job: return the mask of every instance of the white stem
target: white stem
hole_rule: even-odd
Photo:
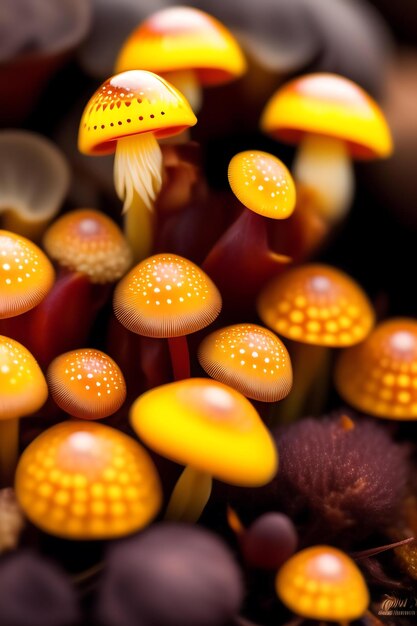
[[[191,70],[184,70],[182,71],[170,72],[167,76],[168,81],[176,87],[187,99],[194,113],[198,113],[202,105],[202,90],[197,76],[195,72]]]

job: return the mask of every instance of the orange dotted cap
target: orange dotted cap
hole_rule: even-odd
[[[270,481],[277,473],[278,459],[276,447],[269,432],[251,403],[239,392],[221,383],[210,379],[194,378],[167,384],[153,389],[140,396],[132,405],[130,416],[132,426],[142,440],[158,453],[174,461],[194,468],[229,483],[244,486],[260,486]]]
[[[162,498],[159,478],[149,454],[136,441],[119,431],[95,422],[67,421],[46,430],[29,445],[21,456],[17,469],[15,487],[17,499],[27,517],[37,526],[48,533],[70,539],[84,540],[95,539],[109,539],[135,532],[150,523],[160,509]]]
[[[58,406],[70,415],[84,419],[100,419],[115,413],[122,405],[126,396],[126,387],[124,377],[120,369],[113,359],[99,350],[87,348],[71,351],[56,357],[49,366],[47,376],[51,395]]]
[[[228,29],[216,19],[203,11],[189,7],[172,7],[156,12],[149,17],[131,34],[120,51],[116,64],[116,72],[134,69],[140,67],[161,74],[186,70],[196,71],[201,85],[213,85],[228,82],[242,75],[246,69],[246,63],[239,45]]]
[[[53,260],[72,271],[83,273],[94,283],[106,283],[116,281],[128,270],[132,263],[132,253],[126,239],[117,224],[103,213],[92,209],[81,209],[67,213],[54,222],[45,233],[43,243],[45,250]]]
[[[23,345],[12,339],[4,336],[0,336],[0,419],[10,419],[19,418],[28,415],[41,408],[48,396],[48,388],[43,374],[37,362],[33,356]]]
[[[398,419],[417,419],[417,320],[397,318],[380,323],[363,343],[343,352],[337,362],[335,372],[335,384],[341,396],[351,405],[364,412],[378,417]]]
[[[197,120],[184,96],[171,84],[156,74],[142,70],[131,70],[116,75],[107,80],[94,94],[85,108],[80,124],[78,143],[80,151],[85,154],[108,154],[115,151],[117,141],[122,138],[152,131],[158,139],[180,133],[185,129],[196,124]]]
[[[0,319],[12,317],[22,314],[38,305],[52,288],[55,276],[52,265],[46,256],[37,245],[20,235],[0,229]]]
[[[268,153],[260,151],[245,151],[237,154],[231,159],[228,169],[228,176],[231,189],[241,203],[254,212],[272,219],[284,219],[290,216],[294,209],[296,200],[296,193],[293,179],[287,167],[276,157]]]
[[[262,291],[258,300],[258,313],[263,322],[277,333],[296,341],[309,344],[333,347],[346,347],[360,342],[368,335],[374,324],[374,313],[368,298],[359,285],[343,272],[329,266],[317,264],[307,264],[293,269],[272,280]]]
[[[338,549],[328,546],[319,545],[302,550],[291,557],[280,569],[276,578],[276,590],[280,599],[291,611],[305,618],[338,622],[358,619],[366,612],[370,600],[369,594],[365,581],[359,569],[350,557]]]
[[[392,152],[392,140],[390,131],[383,113],[375,101],[361,88],[349,79],[334,74],[318,73],[296,78],[279,89],[268,102],[261,118],[261,127],[263,131],[278,139],[292,143],[298,143],[306,133],[326,136],[344,141],[353,157],[365,159],[381,158],[389,156]]]
[[[266,402],[275,402],[287,396],[292,386],[292,370],[290,358],[287,349],[279,338],[270,331],[260,326],[252,324],[238,324],[215,331],[206,337],[199,346],[198,355],[199,361],[203,368],[211,377],[236,389],[248,398]]]
[[[149,257],[134,267],[117,285],[114,296],[114,310],[117,318],[128,330],[144,336],[166,338],[186,335],[206,327],[217,317],[221,309],[221,296],[215,285],[203,270],[189,260],[174,254],[164,253]]]

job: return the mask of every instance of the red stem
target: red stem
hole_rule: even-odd
[[[186,336],[182,336],[178,337],[172,337],[168,338],[168,344],[171,360],[173,372],[173,376],[176,381],[190,378],[190,363],[187,338]]]

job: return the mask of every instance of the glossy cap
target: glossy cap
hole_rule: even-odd
[[[95,349],[80,349],[65,353],[55,358],[49,366],[47,376],[51,395],[58,406],[70,415],[84,419],[100,419],[115,413],[122,405],[126,396],[126,387],[124,377],[118,365],[107,354]]]
[[[229,483],[244,486],[260,486],[270,481],[277,472],[278,461],[276,448],[270,435],[253,406],[243,395],[231,388],[216,381],[205,379],[195,378],[167,384],[151,390],[139,397],[132,406],[130,417],[133,428],[144,442],[160,454],[176,462],[187,465]]]
[[[134,267],[117,285],[114,296],[114,311],[119,321],[132,332],[151,337],[173,337],[186,335],[204,328],[216,319],[221,309],[221,296],[215,285],[202,269],[190,261],[175,254],[165,253],[149,257]]]
[[[417,320],[400,318],[381,322],[364,342],[342,353],[337,362],[335,372],[335,384],[342,398],[350,404],[365,413],[384,418],[399,419],[417,419]]]
[[[263,216],[274,219],[284,219],[290,216],[295,207],[296,195],[294,182],[288,169],[279,159],[268,153],[260,151],[245,151],[237,154],[231,159],[228,169],[229,184],[233,192],[240,202],[249,209]]]
[[[171,84],[156,74],[142,70],[131,70],[116,75],[107,80],[95,93],[87,104],[81,120],[78,140],[79,150],[85,154],[108,154],[115,151],[118,139],[152,131],[158,139],[180,133],[185,129],[196,124],[197,120],[184,96]]]
[[[290,270],[270,282],[261,293],[258,302],[258,313],[263,322],[279,334],[290,339],[303,343],[333,347],[346,347],[360,342],[368,335],[374,324],[374,312],[366,295],[355,281],[339,270],[329,266],[317,264],[307,264]]]
[[[21,344],[10,338],[0,335],[0,419],[10,419],[19,418],[32,413],[41,408],[48,396],[48,390],[45,378],[37,362],[30,352]]]
[[[315,546],[301,551],[290,558],[280,569],[276,579],[276,591],[281,601],[294,613],[303,617],[316,620],[327,620],[336,622],[359,619],[365,612],[369,603],[369,593],[363,576],[351,558],[339,550],[329,546]]]
[[[306,133],[321,135],[341,140],[346,143],[352,157],[367,159],[388,157],[392,152],[392,141],[391,134],[384,116],[376,102],[360,87],[348,79],[334,74],[319,73],[306,75],[292,80],[277,91],[268,102],[261,118],[261,127],[264,132],[278,139],[292,143],[298,143]]]
[[[116,72],[134,69],[140,67],[163,75],[178,71],[189,70],[195,71],[202,85],[213,85],[228,82],[242,75],[246,69],[246,63],[239,45],[228,29],[216,19],[207,13],[191,7],[180,6],[161,10],[148,17],[129,37],[120,51],[116,64]]]
[[[66,421],[46,430],[31,443],[22,454],[17,468],[15,488],[19,503],[28,518],[37,526],[48,533],[70,539],[107,539],[125,535],[138,530],[149,524],[159,510],[162,498],[159,478],[149,454],[136,441],[117,430],[94,422]]]
[[[60,265],[72,271],[86,274],[92,283],[106,283],[116,281],[128,270],[132,263],[132,253],[126,239],[117,224],[103,213],[92,209],[82,209],[66,213],[52,224],[45,234],[43,242],[44,247],[49,256]]]
[[[0,230],[0,318],[7,318],[22,314],[38,305],[51,289],[54,281],[54,271],[52,265],[46,256],[37,245],[24,237],[8,231]]]
[[[279,338],[269,330],[254,324],[238,324],[215,331],[207,336],[200,345],[198,352],[198,358],[201,365],[211,377],[234,388],[247,397],[264,402],[273,402],[283,399],[289,392],[292,385],[292,370],[290,358],[287,349]]]

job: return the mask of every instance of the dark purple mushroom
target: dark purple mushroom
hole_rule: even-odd
[[[296,530],[291,520],[287,515],[276,512],[270,512],[262,515],[255,520],[239,537],[240,544],[243,557],[248,565],[256,568],[278,570],[283,564],[295,551],[297,547],[298,539]]]

